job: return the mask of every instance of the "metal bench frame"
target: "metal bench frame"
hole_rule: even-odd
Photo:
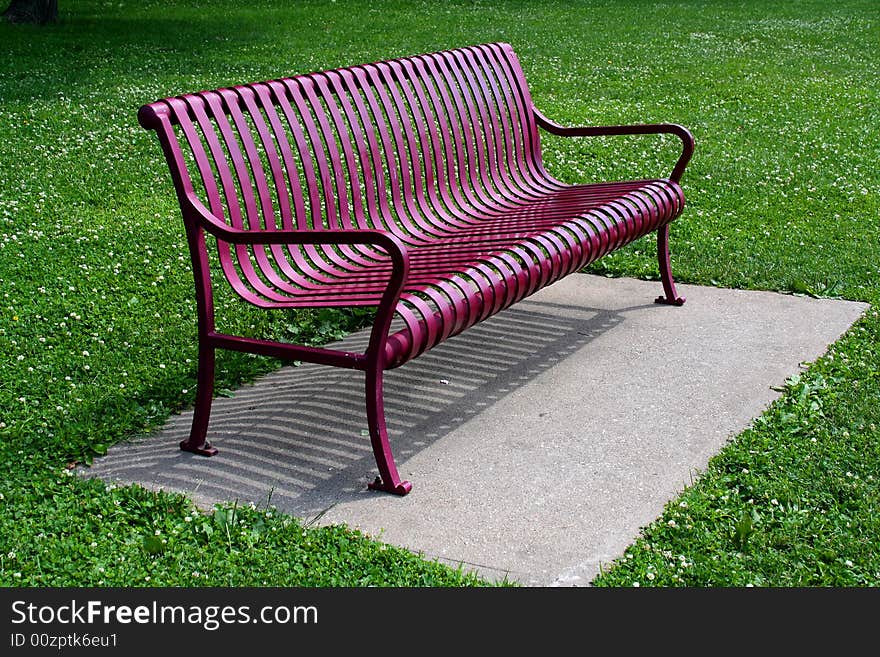
[[[140,125],[157,133],[178,197],[192,261],[198,313],[198,386],[191,432],[181,449],[208,456],[218,452],[206,439],[214,390],[215,352],[220,348],[365,371],[368,428],[380,476],[369,487],[404,496],[412,485],[399,477],[388,438],[383,403],[383,374],[557,280],[648,233],[657,231],[659,268],[664,294],[655,301],[681,306],[670,271],[668,224],[682,212],[685,198],[678,183],[693,152],[694,140],[685,128],[672,124],[563,128],[534,108],[520,63],[509,44],[494,43],[168,98],[140,107]],[[373,306],[377,309],[366,352],[355,353],[226,334],[216,331],[208,235],[216,242],[219,267],[234,291],[249,303],[266,308]],[[669,178],[574,185],[564,184],[547,173],[542,162],[539,129],[566,137],[671,133],[682,140],[682,152]]]

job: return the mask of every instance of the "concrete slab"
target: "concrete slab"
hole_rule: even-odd
[[[210,433],[221,454],[209,459],[180,452],[176,445],[188,432],[191,413],[175,416],[162,431],[113,448],[84,474],[186,493],[202,505],[234,500],[272,506],[312,523],[345,523],[382,540],[495,577],[505,577],[529,585],[587,585],[603,564],[615,559],[685,486],[691,483],[725,442],[746,428],[779,394],[772,389],[822,353],[865,311],[867,304],[681,285],[688,302],[681,308],[654,305],[659,283],[576,275],[561,281],[386,376],[386,405],[391,438],[401,475],[414,483],[411,495],[401,498],[365,490],[376,471],[367,439],[361,373],[307,365],[285,368],[215,402]],[[363,348],[365,333],[347,337],[348,348]]]

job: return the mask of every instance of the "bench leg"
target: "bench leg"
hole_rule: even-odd
[[[180,443],[180,449],[186,451],[205,456],[213,456],[219,451],[206,441],[206,437],[213,396],[215,369],[215,349],[211,346],[200,343],[198,363],[197,389],[192,426],[189,438]]]
[[[401,480],[398,473],[388,438],[384,411],[383,390],[383,372],[379,370],[372,371],[368,369],[366,373],[366,397],[367,417],[371,442],[375,458],[380,474],[368,487],[373,490],[377,490],[391,493],[402,496],[410,492],[412,486],[410,482]]]
[[[656,303],[679,306],[685,304],[685,298],[678,296],[675,286],[671,271],[669,244],[669,225],[667,224],[658,230],[657,245],[658,259],[661,279],[665,294],[655,299]]]

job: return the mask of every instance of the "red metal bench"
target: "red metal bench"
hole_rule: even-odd
[[[657,230],[659,266],[664,292],[657,302],[680,305],[670,270],[667,225],[682,212],[684,198],[678,183],[694,149],[689,131],[673,124],[569,128],[552,123],[534,107],[520,63],[509,44],[495,43],[168,98],[141,107],[138,116],[142,127],[156,131],[168,164],[182,212],[193,266],[197,299],[199,348],[198,388],[191,434],[180,448],[207,456],[217,451],[205,440],[213,395],[215,350],[221,348],[361,370],[366,374],[366,407],[372,446],[380,474],[370,488],[404,495],[412,486],[399,478],[388,439],[383,408],[383,375],[460,332],[639,237]],[[223,334],[215,329],[207,235],[217,243],[219,267],[236,293],[248,302],[266,308],[373,306],[377,308],[366,353],[354,353]],[[578,136],[672,133],[683,141],[683,150],[669,178],[570,185],[549,176],[542,163],[538,128],[557,135]]]

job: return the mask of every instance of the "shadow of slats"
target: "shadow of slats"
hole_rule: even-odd
[[[203,505],[235,500],[263,505],[269,503],[293,515],[310,518],[335,502],[362,494],[376,472],[368,435],[363,397],[363,375],[359,372],[306,364],[285,367],[236,392],[233,397],[215,399],[208,436],[221,453],[209,459],[180,451],[176,445],[188,435],[191,411],[170,419],[163,431],[118,445],[83,474],[189,493]],[[525,383],[622,321],[622,314],[591,309],[567,310],[563,316],[540,302],[527,300],[450,340],[412,362],[386,374],[385,401],[389,432],[398,464],[419,451],[431,448],[438,440]],[[360,331],[334,346],[352,350],[364,349],[369,334]]]

